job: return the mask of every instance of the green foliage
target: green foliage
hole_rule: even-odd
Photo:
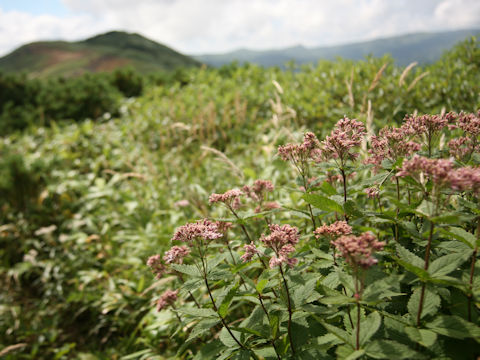
[[[372,91],[372,81],[385,59],[370,58],[362,62],[327,62],[295,72],[249,66],[185,71],[179,80],[156,87],[147,84],[141,97],[127,101],[115,117],[101,121],[52,122],[50,127],[37,126],[38,118],[22,132],[13,133],[1,139],[0,264],[0,353],[7,350],[6,359],[93,358],[268,359],[296,357],[301,359],[366,358],[384,359],[471,358],[478,355],[480,290],[478,256],[478,198],[474,192],[434,187],[427,175],[419,185],[413,177],[399,179],[401,195],[398,199],[395,178],[402,161],[385,163],[376,172],[359,162],[368,156],[367,148],[355,148],[361,159],[347,163],[347,202],[334,159],[321,164],[309,163],[313,179],[305,184],[292,167],[275,157],[276,146],[298,140],[308,125],[323,137],[343,113],[369,120],[375,133],[386,124],[398,123],[406,112],[428,113],[444,106],[445,97],[436,99],[431,85],[436,82],[435,67],[409,91],[407,85],[397,86],[401,68],[387,67]],[[191,246],[191,253],[180,263],[171,264],[160,279],[154,279],[145,264],[149,256],[158,253],[162,258],[176,227],[205,217],[233,222],[225,237]],[[371,232],[386,245],[374,255],[379,262],[365,270],[332,251],[331,239],[313,234],[316,227],[347,218],[355,235]],[[77,81],[51,80],[52,95],[44,94],[44,115],[54,96],[63,99],[57,110],[63,114],[76,112],[75,104],[67,104],[75,92],[99,96],[88,110],[92,112],[114,93],[119,98],[108,77],[86,77]],[[268,267],[274,251],[258,239],[271,233],[267,224],[288,224],[299,228],[298,243],[290,257],[300,260],[294,267]],[[259,201],[243,196],[241,207],[230,213],[227,207],[208,203],[209,194],[253,184],[255,179],[270,179],[276,187]],[[453,110],[476,108],[479,103],[453,85],[447,95]],[[157,313],[154,304],[165,289],[180,290],[174,305]],[[478,74],[471,70],[452,74],[452,79],[465,82],[478,93]],[[32,85],[33,93],[46,84],[8,78],[5,82],[12,88]],[[479,48],[469,42],[453,51],[474,60]],[[252,240],[260,253],[244,264],[240,257]],[[435,144],[432,158],[449,157],[447,145]],[[353,105],[344,81],[354,69]],[[458,130],[444,131],[443,144],[463,134]],[[365,187],[379,188],[379,198],[366,198]],[[26,105],[12,95],[10,108],[26,109]],[[467,160],[454,166],[479,165],[476,155]],[[444,63],[471,61],[445,56]],[[96,93],[93,83],[111,95]],[[405,77],[410,85],[416,76],[412,72]],[[424,266],[428,247],[430,252],[429,267]],[[268,209],[263,207],[274,200],[279,204]]]

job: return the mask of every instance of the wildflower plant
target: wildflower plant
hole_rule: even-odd
[[[283,145],[278,150],[279,157],[293,164],[304,186],[303,200],[309,205],[308,211],[292,206],[266,206],[272,199],[274,184],[268,180],[255,180],[252,185],[235,184],[240,188],[209,196],[211,206],[223,205],[230,217],[204,219],[178,227],[172,238],[173,246],[162,255],[154,255],[146,261],[165,290],[157,301],[158,310],[172,312],[171,323],[183,341],[176,354],[181,358],[262,359],[414,359],[445,358],[470,359],[480,354],[480,285],[477,260],[480,241],[480,171],[476,143],[478,114],[449,114],[408,116],[399,128],[386,127],[371,138],[369,152],[361,154],[356,149],[365,138],[365,128],[361,122],[344,118],[339,121],[330,135],[321,141],[312,133],[306,133],[303,143]],[[331,175],[323,163],[333,164],[341,181],[308,182],[310,178],[328,179]],[[450,159],[455,140],[463,147],[465,135],[474,146]],[[448,139],[450,149],[440,149],[440,137],[453,137]]]

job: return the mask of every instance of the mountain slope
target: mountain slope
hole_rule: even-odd
[[[121,67],[130,66],[143,73],[148,73],[163,70],[171,70],[178,67],[191,66],[198,66],[199,62],[189,57],[179,53],[165,46],[148,39],[138,34],[131,34],[123,32],[115,31],[99,35],[83,41],[73,42],[58,41],[38,42],[25,45],[0,59],[0,70],[7,73],[18,72],[24,72],[36,77],[60,76],[75,76],[88,72],[111,71]]]
[[[468,29],[464,30],[435,33],[418,33],[374,40],[370,41],[337,46],[308,48],[301,46],[273,50],[257,51],[243,49],[223,54],[207,55],[201,55],[193,57],[212,66],[221,66],[234,61],[254,63],[265,66],[283,66],[287,61],[294,60],[297,64],[314,63],[323,59],[332,59],[339,57],[355,60],[361,59],[368,55],[379,56],[390,53],[399,65],[407,65],[411,62],[416,61],[420,63],[429,63],[438,59],[442,53],[450,48],[456,43],[463,40],[467,37],[480,34],[480,29]]]

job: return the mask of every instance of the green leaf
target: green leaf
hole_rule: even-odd
[[[218,318],[218,315],[214,310],[206,308],[199,308],[201,309],[195,308],[179,308],[178,311],[183,314],[195,317],[201,317],[205,318],[209,317]]]
[[[472,234],[461,228],[457,227],[451,227],[447,229],[449,230],[448,231],[444,230],[445,233],[464,243],[470,247],[472,249],[474,249],[477,240],[475,236]]]
[[[268,282],[268,279],[261,279],[257,282],[256,289],[259,294],[262,294],[263,291]]]
[[[239,346],[238,344],[232,336],[224,326],[220,332],[219,337],[219,338],[222,343],[226,346],[230,348],[238,348]],[[237,340],[240,340],[240,337],[241,333],[237,331],[233,330],[230,330]]]
[[[455,270],[470,257],[470,253],[467,254],[449,254],[441,257],[433,261],[429,266],[428,271],[432,277],[438,277],[446,275]]]
[[[232,301],[234,296],[236,295],[238,288],[238,284],[233,285],[235,286],[231,286],[227,293],[223,299],[223,300],[221,304],[218,309],[218,314],[223,318],[227,315],[229,307]]]
[[[438,316],[432,321],[426,324],[426,328],[427,327],[438,334],[459,339],[470,338],[474,338],[478,341],[480,341],[480,327],[470,322],[469,322],[458,316],[441,315]]]
[[[428,272],[422,268],[418,267],[398,258],[394,257],[393,258],[393,259],[407,270],[418,276],[422,281],[426,281],[431,278],[430,277]]]
[[[318,301],[324,304],[329,305],[342,305],[357,302],[354,298],[338,294],[340,295],[334,296],[329,296],[321,298]]]
[[[421,204],[416,208],[415,212],[420,215],[425,217],[430,218],[434,215],[435,209],[435,204],[432,202],[427,200],[423,200]]]
[[[276,314],[270,314],[269,321],[273,339],[276,339],[279,328],[280,320],[279,316]]]
[[[412,253],[408,250],[399,244],[397,244],[396,248],[399,258],[404,261],[410,263],[410,264],[423,269],[424,265],[424,260]]]
[[[325,181],[324,181],[319,188],[320,188],[321,191],[330,196],[332,195],[336,195],[337,193],[337,191],[329,182]]]
[[[360,334],[360,345],[366,344],[376,332],[377,332],[381,325],[381,315],[377,312],[373,312],[363,319],[361,319]]]
[[[344,343],[350,345],[353,350],[355,347],[351,339],[351,338],[347,332],[343,330],[320,319],[319,319],[315,316],[313,317],[316,317],[325,328],[328,332],[334,335]]]
[[[200,321],[193,327],[191,332],[187,340],[187,342],[188,342],[208,332],[222,320],[218,319],[204,319]]]
[[[192,265],[178,264],[171,264],[171,267],[175,270],[184,274],[186,274],[197,278],[202,276],[202,275],[196,266]]]
[[[343,207],[335,201],[323,196],[316,194],[304,194],[302,197],[306,202],[321,210],[329,212],[336,212],[342,214],[343,212]]]
[[[411,340],[420,344],[423,346],[428,347],[432,346],[436,341],[437,337],[436,333],[432,331],[424,329],[420,329],[413,327],[406,327],[405,330],[408,336]]]
[[[365,214],[360,210],[355,202],[351,200],[347,200],[347,202],[345,202],[343,206],[344,212],[348,215],[356,217],[363,217]]]
[[[367,355],[375,359],[420,359],[424,358],[422,355],[411,349],[407,346],[398,342],[390,340],[376,340],[366,345],[365,350]]]
[[[425,316],[434,314],[440,306],[441,302],[440,296],[435,292],[434,292],[427,286],[425,289],[423,305],[422,309],[421,318],[424,318]],[[421,294],[421,287],[417,287],[413,292],[410,298],[407,306],[408,310],[414,320],[417,318],[418,311]]]

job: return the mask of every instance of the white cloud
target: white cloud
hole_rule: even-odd
[[[18,12],[2,12],[0,7],[0,54],[28,41],[57,38],[68,39],[80,39],[105,30],[118,29],[137,32],[186,53],[222,52],[242,47],[261,49],[290,46],[301,43],[308,46],[330,45],[418,31],[435,31],[478,26],[480,22],[480,1],[475,0],[309,0],[97,0],[61,0],[72,15],[66,18],[42,15],[36,16]]]

